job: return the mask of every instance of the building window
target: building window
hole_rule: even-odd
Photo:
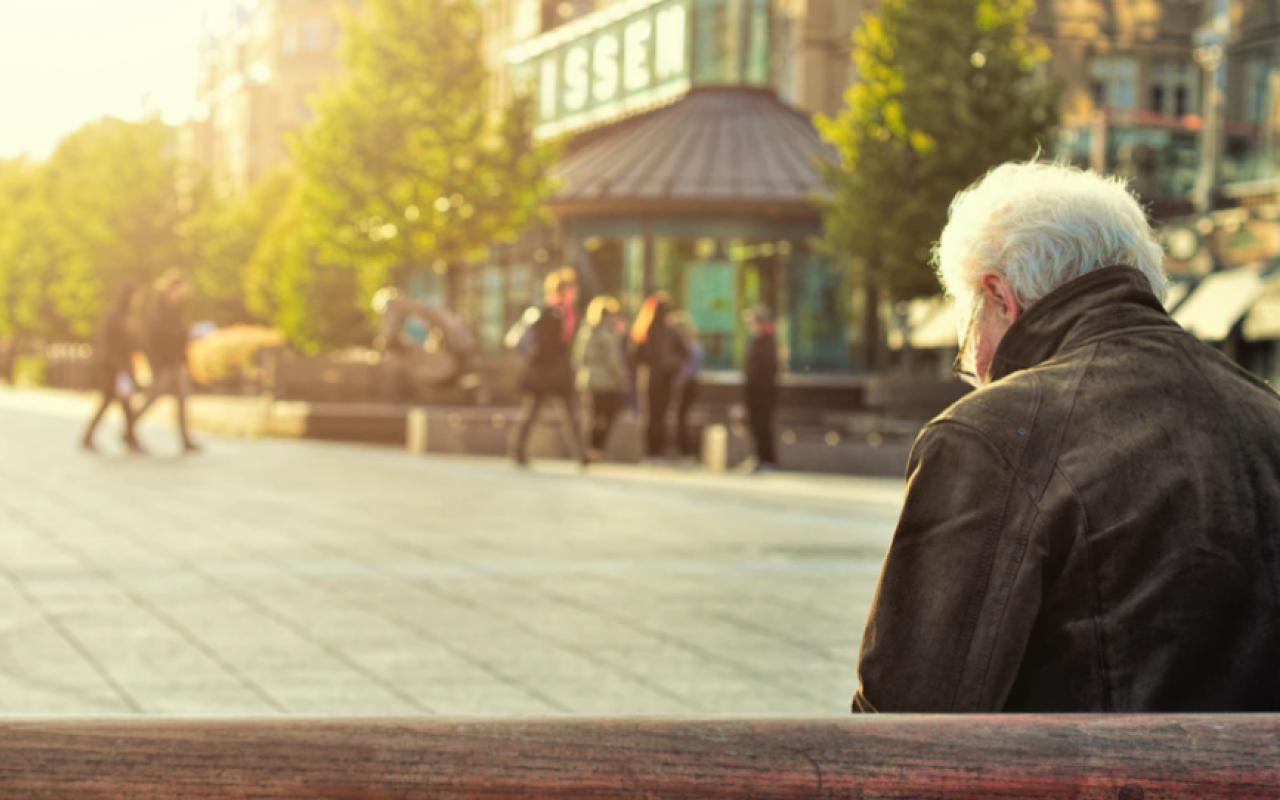
[[[741,4],[738,0],[699,0],[695,7],[696,20],[695,79],[705,83],[737,83],[740,44],[742,35],[740,18]]]
[[[1244,121],[1254,124],[1261,122],[1268,113],[1270,102],[1270,83],[1271,65],[1268,59],[1252,58],[1244,63]]]
[[[1156,113],[1182,117],[1195,112],[1193,99],[1195,95],[1196,82],[1199,77],[1199,70],[1191,62],[1171,60],[1156,60],[1151,63],[1150,70],[1149,110]]]
[[[319,50],[321,46],[321,21],[316,19],[310,19],[305,22],[304,27],[304,47],[307,51],[312,52]]]
[[[1090,66],[1090,78],[1094,102],[1096,106],[1116,109],[1129,110],[1136,108],[1136,63],[1132,58],[1110,57],[1094,58]]]
[[[282,36],[281,47],[284,54],[289,55],[295,54],[298,50],[299,40],[299,32],[297,23],[293,22],[289,22],[284,25],[282,32]]]
[[[747,22],[747,37],[746,82],[752,85],[761,86],[768,85],[770,76],[769,56],[770,52],[770,15],[767,0],[749,0],[747,7],[749,18]]]
[[[694,6],[695,20],[695,79],[704,83],[767,85],[770,79],[770,4],[765,0],[697,0]]]
[[[798,105],[795,81],[795,60],[793,56],[793,40],[799,27],[796,19],[790,14],[779,12],[773,16],[771,36],[773,43],[771,50],[773,81],[780,98],[789,104]]]

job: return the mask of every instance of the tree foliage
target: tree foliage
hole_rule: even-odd
[[[44,176],[38,165],[25,161],[0,162],[0,336],[22,338],[68,336],[71,326],[55,305],[49,288],[55,285],[60,273],[59,269],[69,256],[68,243],[58,229],[47,197]]]
[[[365,0],[360,15],[347,18],[343,48],[344,74],[318,98],[316,119],[293,141],[294,164],[267,175],[247,192],[229,195],[209,176],[192,175],[178,162],[176,132],[155,119],[132,123],[109,118],[91,123],[65,138],[46,162],[0,162],[0,336],[48,339],[88,337],[108,298],[125,279],[145,284],[172,266],[185,269],[194,282],[193,314],[225,325],[259,320],[282,328],[294,344],[309,351],[369,343],[374,335],[368,301],[376,290],[418,268],[457,267],[481,255],[489,244],[513,237],[533,220],[546,187],[545,169],[551,155],[532,143],[530,101],[520,98],[503,110],[489,102],[478,0]]]
[[[336,265],[326,260],[316,243],[318,238],[306,222],[299,187],[295,186],[280,211],[263,234],[245,270],[244,287],[247,307],[257,318],[268,321],[285,332],[294,346],[307,353],[317,353],[324,349],[368,345],[373,334],[370,322],[358,300],[362,295],[358,281],[360,271],[346,265]]]
[[[1057,91],[1043,75],[1049,51],[1028,33],[1027,22],[1034,0],[883,0],[877,14],[869,15],[854,36],[853,58],[860,78],[846,93],[847,105],[836,117],[816,120],[822,135],[840,151],[840,165],[828,169],[826,178],[835,195],[825,217],[825,246],[834,254],[849,257],[872,283],[898,301],[938,292],[938,284],[929,266],[931,246],[944,226],[952,197],[996,164],[1035,156],[1056,120]]]
[[[302,177],[294,230],[312,243],[309,256],[316,268],[355,268],[360,309],[379,287],[402,280],[412,269],[457,267],[482,255],[488,244],[513,237],[533,219],[546,186],[544,175],[549,154],[532,144],[529,101],[522,99],[497,112],[489,101],[489,81],[482,59],[482,19],[475,0],[366,0],[360,16],[348,19],[343,51],[344,79],[319,97],[316,121],[295,141],[294,152]],[[292,299],[286,294],[276,294],[282,310]]]
[[[63,139],[46,163],[15,162],[6,166],[0,198],[0,328],[10,335],[39,338],[88,335],[113,288],[124,280],[146,281],[182,261],[178,228],[181,217],[174,174],[176,163],[174,131],[157,120],[132,123],[106,117],[85,126]]]
[[[207,175],[202,178],[192,193],[190,213],[186,217],[181,228],[185,262],[189,264],[194,286],[194,314],[221,324],[232,324],[255,319],[246,301],[246,283],[249,267],[263,239],[285,207],[295,188],[296,177],[289,166],[281,166],[265,175],[243,195],[236,195],[220,190]]]

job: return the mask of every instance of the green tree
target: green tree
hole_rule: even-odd
[[[45,175],[41,165],[21,160],[0,163],[0,336],[21,340],[65,338],[71,334],[71,325],[58,311],[52,293],[47,290],[59,281],[61,270],[71,253],[68,241],[59,227],[48,199]]]
[[[489,101],[489,79],[482,61],[482,20],[475,0],[365,0],[360,16],[347,19],[343,53],[345,77],[319,97],[316,121],[295,141],[293,150],[301,173],[297,231],[314,242],[313,262],[357,271],[358,307],[367,308],[367,299],[382,285],[403,280],[408,271],[439,265],[454,267],[480,257],[488,244],[513,237],[533,220],[544,192],[548,153],[531,142],[531,104],[524,98],[497,112]],[[283,294],[275,299],[282,310],[294,301]]]
[[[237,195],[220,190],[209,179],[201,180],[190,194],[191,211],[181,225],[184,260],[194,283],[193,313],[222,325],[248,321],[253,315],[246,303],[246,282],[248,270],[261,241],[284,208],[293,192],[296,179],[291,168],[284,166],[271,171],[251,187],[247,193]]]
[[[108,118],[87,125],[63,139],[41,171],[42,198],[37,211],[56,233],[59,253],[45,253],[45,268],[53,270],[47,290],[59,315],[67,320],[76,335],[90,334],[110,292],[123,280],[148,281],[182,261],[179,227],[183,216],[178,199],[176,175],[176,137],[173,129],[156,120],[134,123]]]
[[[877,14],[869,15],[854,35],[853,59],[860,79],[846,91],[847,106],[834,118],[819,116],[816,121],[822,136],[837,148],[841,161],[827,170],[826,179],[834,194],[824,223],[824,245],[835,256],[848,259],[853,275],[868,287],[866,310],[870,362],[879,341],[877,298],[884,292],[894,302],[935,293],[940,289],[929,265],[931,246],[946,223],[948,207],[955,194],[998,163],[1035,156],[1056,121],[1057,90],[1043,74],[1049,51],[1029,34],[1027,24],[1034,0],[883,0]]]
[[[355,269],[325,261],[316,242],[318,238],[308,227],[303,214],[300,190],[296,186],[278,215],[270,222],[250,259],[243,280],[247,310],[285,332],[292,344],[304,352],[313,354],[328,349],[368,344],[373,336],[373,327],[360,302],[362,295],[358,281],[360,273]]]

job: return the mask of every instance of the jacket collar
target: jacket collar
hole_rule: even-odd
[[[997,349],[991,368],[991,382],[997,381],[1016,372],[1039,365],[1060,353],[1127,330],[1152,327],[1177,327],[1151,289],[1147,277],[1136,268],[1125,266],[1112,266],[1087,274],[1060,287],[1029,308],[1011,325]]]

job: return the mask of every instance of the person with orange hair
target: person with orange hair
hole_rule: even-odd
[[[647,370],[647,406],[645,416],[645,430],[646,454],[651,463],[659,465],[665,462],[667,451],[667,414],[676,384],[689,357],[689,350],[682,338],[668,324],[667,317],[671,310],[670,296],[663,292],[658,292],[648,298],[641,308],[632,330],[632,339],[638,364]]]

